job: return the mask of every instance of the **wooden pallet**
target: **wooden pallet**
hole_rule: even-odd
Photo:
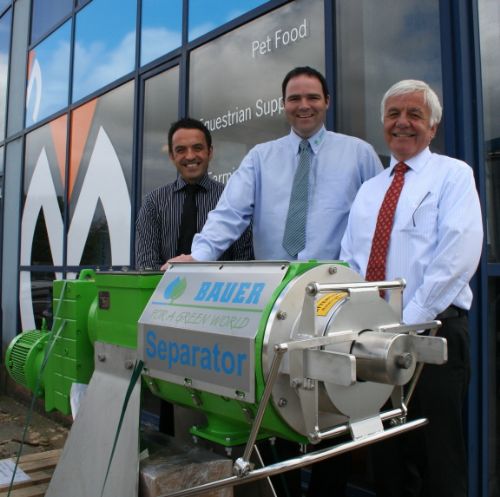
[[[21,456],[19,462],[19,467],[30,476],[31,480],[14,484],[9,497],[44,497],[54,470],[60,456],[62,449],[57,449],[49,451]],[[7,497],[8,493],[8,486],[0,486],[0,497]]]

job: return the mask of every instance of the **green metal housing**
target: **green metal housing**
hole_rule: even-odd
[[[137,347],[137,322],[149,299],[161,278],[162,273],[106,272],[101,273],[84,269],[77,280],[55,281],[53,295],[54,325],[52,330],[31,331],[20,334],[9,346],[6,359],[8,370],[13,379],[34,391],[39,377],[38,395],[45,394],[45,407],[48,411],[56,409],[65,414],[70,412],[69,396],[72,383],[89,383],[94,367],[94,353],[92,344],[97,341],[134,349]],[[262,364],[262,351],[265,328],[271,311],[277,298],[292,279],[318,265],[316,260],[304,263],[292,263],[283,279],[262,313],[255,343],[255,383],[256,401],[253,405],[238,399],[233,399],[144,376],[144,382],[154,394],[173,403],[202,411],[206,416],[208,424],[191,428],[192,433],[225,446],[239,445],[246,442],[253,418],[265,387]],[[270,404],[265,413],[259,438],[277,436],[299,442],[306,442],[305,438],[289,427]],[[44,369],[44,358],[54,338],[55,342]]]

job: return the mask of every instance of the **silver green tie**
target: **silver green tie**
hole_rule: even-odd
[[[311,150],[308,140],[302,140],[299,146],[299,163],[294,178],[285,228],[283,239],[283,246],[290,256],[295,257],[305,246],[306,224],[308,205],[309,174],[311,159]]]

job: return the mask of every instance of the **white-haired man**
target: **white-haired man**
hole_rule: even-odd
[[[436,133],[442,114],[441,104],[435,92],[423,81],[404,80],[392,86],[383,97],[381,108],[385,139],[391,152],[390,166],[380,174],[362,185],[352,206],[346,232],[342,241],[341,257],[369,280],[404,278],[407,284],[403,294],[403,321],[412,324],[437,319],[443,322],[438,334],[448,341],[448,362],[442,366],[425,366],[409,408],[409,417],[427,417],[430,423],[424,428],[374,447],[377,496],[463,497],[467,495],[467,468],[462,413],[470,373],[467,312],[471,306],[472,294],[469,284],[480,259],[483,235],[481,211],[472,170],[466,163],[446,156],[431,153],[429,146]]]

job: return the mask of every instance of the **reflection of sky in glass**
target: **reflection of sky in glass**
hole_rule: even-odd
[[[0,12],[2,12],[7,6],[11,4],[11,1],[9,0],[0,0]]]
[[[165,54],[181,45],[182,21],[182,0],[172,0],[168,2],[164,0],[143,0],[142,5],[141,53],[141,66]]]
[[[0,140],[4,139],[5,125],[6,96],[7,92],[7,81],[9,58],[9,45],[10,37],[11,15],[11,9],[0,19]]]
[[[26,107],[27,105],[26,125],[29,126],[66,106],[68,102],[69,74],[70,42],[71,20],[67,22],[32,50],[30,54],[33,58],[29,77]]]
[[[74,76],[72,101],[74,102],[110,83],[114,80],[133,70],[135,59],[135,52],[136,0],[94,0],[77,14],[76,21],[76,28],[74,62]]]
[[[55,25],[71,12],[73,0],[33,0],[32,9],[32,28],[31,39],[32,43],[36,42],[40,37],[46,33]]]
[[[265,0],[234,0],[230,1],[224,0],[189,0],[189,40],[192,40],[241,15],[265,3]]]

